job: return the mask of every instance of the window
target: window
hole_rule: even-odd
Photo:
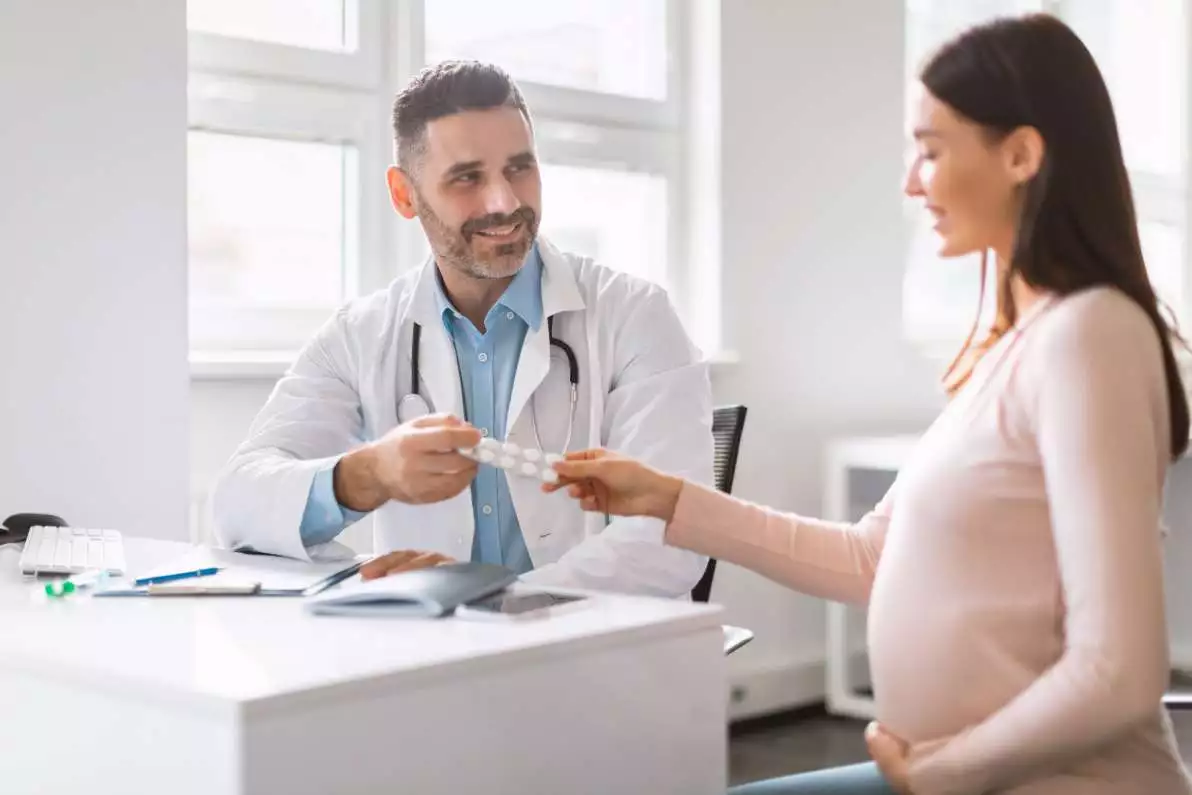
[[[667,195],[665,178],[649,174],[574,166],[546,164],[542,169],[544,186],[543,204],[544,212],[543,232],[562,248],[586,254],[602,262],[617,263],[620,268],[657,283],[667,283]],[[593,213],[592,207],[616,208],[613,212]]]
[[[687,4],[678,0],[504,0],[190,0],[187,13],[190,39],[189,175],[191,344],[195,357],[291,356],[341,302],[382,287],[402,271],[420,265],[427,251],[420,228],[393,217],[383,175],[393,156],[389,116],[393,96],[424,63],[455,57],[496,61],[518,81],[533,112],[545,193],[542,232],[562,247],[665,285],[688,320],[690,286],[682,255],[687,246],[683,108],[684,20]]]
[[[350,194],[357,178],[356,149],[348,145],[192,131],[188,137],[190,292],[193,312],[192,339],[206,348],[231,348],[246,344],[267,349],[286,346],[293,335],[307,335],[345,299],[345,275],[351,268],[348,241]]]
[[[228,37],[332,51],[352,50],[356,31],[349,17],[356,3],[343,0],[193,0],[186,5],[188,30]]]
[[[1055,14],[1072,26],[1096,58],[1112,97],[1139,218],[1139,230],[1150,277],[1158,293],[1185,325],[1192,321],[1192,292],[1189,288],[1186,242],[1188,175],[1185,164],[1190,141],[1185,112],[1189,58],[1185,0],[907,0],[907,85],[912,85],[921,62],[942,41],[973,24],[995,17],[1042,10]],[[976,259],[939,261],[934,255],[934,240],[920,206],[908,202],[909,252],[903,317],[909,337],[929,345],[957,345],[972,323],[979,286]]]
[[[665,0],[525,0],[497,3],[487,0],[437,0],[426,5],[427,59],[432,62],[452,58],[467,58],[502,63],[516,79],[575,89],[662,101],[667,98],[667,8]]]

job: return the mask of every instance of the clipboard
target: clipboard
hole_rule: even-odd
[[[142,587],[127,589],[111,589],[94,592],[94,597],[173,597],[196,596],[253,596],[260,593],[260,582],[251,583],[235,584],[228,583],[220,584],[173,583],[153,584]]]

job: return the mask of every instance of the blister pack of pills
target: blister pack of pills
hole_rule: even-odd
[[[558,481],[558,475],[551,466],[556,462],[563,460],[563,456],[556,454],[548,454],[536,449],[524,449],[514,443],[485,438],[477,447],[462,449],[458,452],[474,461],[526,477],[532,477],[547,483],[554,483]]]

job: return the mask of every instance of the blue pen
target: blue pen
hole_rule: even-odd
[[[142,578],[135,580],[134,585],[139,587],[154,584],[164,583],[178,580],[213,575],[221,570],[217,567],[210,567],[195,570]]]

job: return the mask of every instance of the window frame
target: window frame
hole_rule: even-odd
[[[359,210],[358,264],[345,277],[348,298],[382,288],[402,272],[421,265],[430,252],[417,225],[392,221],[387,203],[377,200],[376,191],[384,189],[379,174],[394,160],[388,120],[393,95],[424,65],[425,0],[346,0],[354,4],[360,33],[355,51],[342,53],[189,32],[188,128],[215,132],[349,143],[358,148],[360,175],[356,199]],[[720,328],[705,303],[693,306],[694,278],[707,279],[684,266],[690,245],[692,206],[686,190],[691,172],[689,134],[692,6],[682,0],[666,0],[668,46],[666,100],[650,100],[518,80],[533,115],[539,157],[546,164],[636,170],[667,179],[667,276],[673,303],[691,330],[707,316],[707,327]],[[278,372],[279,363],[290,361],[297,350],[202,350],[191,345],[192,376],[207,377]]]
[[[355,30],[348,34],[355,46],[345,51],[324,50],[280,43],[252,40],[188,30],[188,67],[193,72],[206,72],[229,75],[236,74],[365,90],[378,88],[383,81],[383,49],[386,43],[382,37],[365,35],[366,31],[384,31],[385,0],[344,0],[347,18],[355,24]]]

